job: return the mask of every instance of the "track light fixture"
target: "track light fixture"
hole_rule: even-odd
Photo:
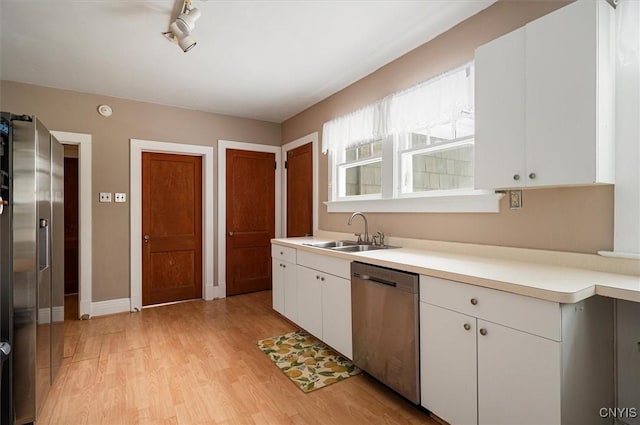
[[[171,23],[169,31],[162,33],[166,38],[173,42],[176,42],[183,51],[187,52],[196,46],[196,40],[191,36],[191,32],[195,29],[195,24],[202,14],[199,9],[191,7],[191,0],[184,0],[181,12],[174,22]]]
[[[175,22],[178,27],[182,32],[186,34],[190,34],[195,28],[195,24],[201,15],[201,12],[196,8],[192,8],[183,13],[179,15]]]

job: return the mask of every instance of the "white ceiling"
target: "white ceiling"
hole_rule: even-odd
[[[167,28],[183,1],[163,0],[129,1],[117,0],[0,0],[0,78],[9,80],[277,122],[281,122],[367,75],[492,4],[496,0],[458,0],[386,1],[382,0],[252,1],[192,1],[203,12],[192,35],[199,41],[194,49],[185,54],[161,35]]]

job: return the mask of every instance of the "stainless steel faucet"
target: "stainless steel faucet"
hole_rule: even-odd
[[[348,221],[348,225],[352,225],[352,221],[355,216],[361,216],[364,221],[365,230],[364,233],[364,238],[362,241],[360,235],[356,234],[358,237],[358,242],[362,242],[365,244],[369,244],[370,242],[368,230],[368,223],[367,219],[363,213],[359,212],[354,212],[351,216]]]

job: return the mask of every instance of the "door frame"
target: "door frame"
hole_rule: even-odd
[[[297,139],[282,146],[282,157],[285,162],[287,157],[287,152],[310,142],[312,143],[312,211],[313,227],[312,231],[314,236],[318,234],[318,131],[312,133]],[[286,173],[282,173],[282,186],[283,190],[282,203],[282,209],[283,213],[282,222],[283,235],[287,238],[287,207],[287,177]]]
[[[201,156],[202,160],[203,191],[202,214],[203,221],[202,244],[202,265],[203,269],[202,290],[203,299],[211,301],[214,297],[213,271],[214,267],[214,247],[213,243],[214,231],[213,223],[214,205],[214,197],[213,193],[214,183],[214,151],[213,147],[208,146],[135,139],[130,139],[130,256],[131,260],[130,271],[130,312],[141,311],[142,307],[142,247],[140,237],[142,233],[142,152],[147,152]]]
[[[79,201],[79,273],[78,298],[79,318],[89,318],[92,314],[92,193],[92,138],[91,134],[57,131],[49,131],[62,145],[79,145],[78,193]]]
[[[281,146],[264,145],[252,143],[240,142],[224,140],[218,140],[218,254],[218,283],[216,295],[217,298],[226,298],[226,183],[226,149],[235,149],[249,151],[274,153],[276,162],[278,165],[275,171],[275,236],[277,238],[282,236],[281,224],[282,222],[282,203],[277,201],[281,198],[282,182],[282,172],[283,166]]]

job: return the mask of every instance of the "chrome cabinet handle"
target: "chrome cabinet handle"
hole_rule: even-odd
[[[515,174],[514,176],[513,174],[513,180],[518,181],[520,179],[520,175],[519,174]]]
[[[529,176],[529,178],[533,180],[534,179],[537,177],[536,173],[530,173]]]
[[[325,278],[323,277],[320,278],[321,281],[325,281]]]
[[[463,326],[466,331],[468,331],[472,328],[471,327],[469,323],[464,323],[464,325]]]
[[[476,298],[472,298],[471,297],[470,302],[472,305],[476,305],[478,304],[478,300]]]
[[[481,328],[479,331],[481,335],[486,336],[488,332],[487,331],[485,328]]]

